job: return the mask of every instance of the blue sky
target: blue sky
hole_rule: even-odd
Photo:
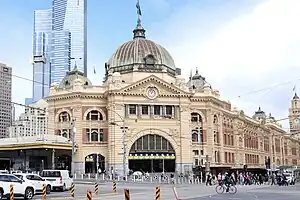
[[[244,110],[250,115],[260,106],[267,112],[271,112],[279,118],[286,117],[292,93],[293,86],[297,84],[298,75],[300,71],[300,30],[298,24],[300,5],[299,1],[295,0],[286,1],[281,0],[147,0],[140,0],[142,11],[142,23],[147,32],[147,37],[166,47],[173,57],[177,66],[182,68],[183,74],[187,77],[191,69],[198,67],[201,74],[207,78],[214,88],[220,90],[221,96],[224,100],[229,100],[240,109]],[[119,45],[132,38],[132,31],[136,24],[136,0],[88,0],[88,68],[89,78],[96,84],[101,84],[104,67],[104,62],[108,60]],[[0,61],[12,67],[14,74],[32,78],[32,67],[29,63],[32,50],[33,11],[39,9],[47,9],[51,7],[51,0],[0,0],[0,25],[1,29],[0,38]],[[31,97],[32,87],[31,82],[13,78],[13,101],[24,103],[25,97]],[[290,80],[295,80],[288,84],[261,92],[248,95],[237,96],[251,91],[278,84]],[[96,68],[97,74],[93,74],[93,64]],[[17,108],[17,113],[21,112],[24,108]]]

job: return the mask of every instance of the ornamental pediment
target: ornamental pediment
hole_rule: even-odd
[[[189,97],[191,93],[185,92],[187,91],[182,90],[174,85],[167,82],[153,75],[152,75],[135,83],[125,87],[125,88],[120,89],[119,93],[125,95],[144,96],[150,99],[154,99],[158,97],[169,97],[184,96]]]

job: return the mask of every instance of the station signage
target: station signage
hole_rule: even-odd
[[[176,158],[174,154],[129,154],[128,159],[135,160],[151,159],[174,159]]]

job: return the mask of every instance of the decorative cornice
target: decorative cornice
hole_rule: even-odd
[[[84,99],[105,99],[104,94],[96,94],[92,95],[92,94],[74,93],[68,93],[70,94],[65,94],[55,95],[47,97],[46,101],[48,102],[50,101],[63,100],[79,98]]]

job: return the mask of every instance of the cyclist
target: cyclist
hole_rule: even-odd
[[[226,172],[225,175],[223,182],[223,183],[226,187],[226,192],[229,192],[229,189],[231,185],[233,185],[231,176]]]

